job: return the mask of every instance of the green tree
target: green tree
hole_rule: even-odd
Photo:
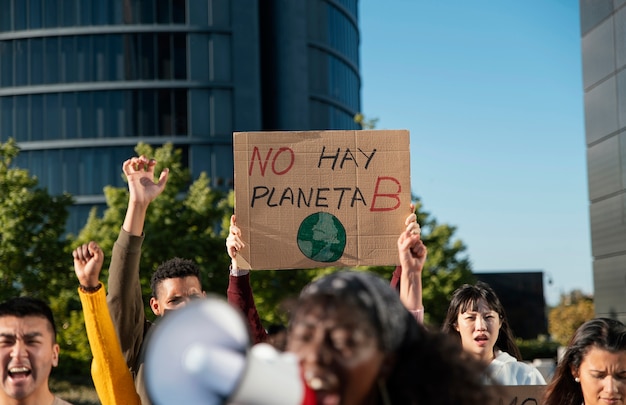
[[[58,336],[61,349],[60,367],[64,369],[84,372],[88,370],[89,350],[80,312],[80,304],[76,291],[76,285],[70,248],[70,240],[64,236],[66,222],[68,215],[68,208],[72,203],[72,197],[68,194],[52,197],[46,190],[39,187],[37,178],[30,175],[27,170],[13,167],[12,163],[20,152],[14,140],[9,139],[7,143],[0,144],[0,301],[15,296],[26,295],[40,298],[49,303],[53,311],[58,330]],[[78,328],[82,333],[74,332]],[[81,321],[77,322],[79,316]]]
[[[27,295],[45,299],[72,285],[72,275],[68,270],[68,241],[63,237],[68,213],[68,208],[72,203],[71,195],[51,196],[46,190],[39,187],[37,178],[30,175],[27,170],[12,167],[12,162],[20,152],[14,139],[9,139],[7,143],[0,144],[0,300],[19,295]]]
[[[586,295],[579,290],[575,290],[567,294],[561,295],[559,304],[550,311],[548,317],[549,325],[548,329],[552,339],[562,345],[567,345],[569,341],[578,327],[595,316],[593,300],[592,296]]]
[[[378,118],[369,118],[365,117],[362,113],[357,113],[353,118],[354,122],[358,124],[361,128],[362,129],[366,130],[371,129],[375,129],[376,126],[379,120]]]

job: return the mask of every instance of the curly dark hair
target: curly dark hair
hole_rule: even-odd
[[[182,278],[190,276],[196,277],[201,283],[200,270],[197,264],[193,260],[176,257],[161,263],[152,275],[150,283],[153,298],[157,298],[157,291],[158,287],[163,280],[175,278]]]

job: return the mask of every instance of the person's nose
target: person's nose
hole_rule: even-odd
[[[18,359],[23,357],[27,357],[27,353],[26,346],[21,340],[17,340],[14,344],[12,349],[11,352],[11,356],[12,358],[16,358]]]
[[[476,318],[475,325],[475,329],[478,331],[483,331],[487,330],[485,319],[481,316],[479,314]]]
[[[621,383],[609,374],[606,378],[606,379],[604,386],[604,390],[608,393],[612,393],[610,394],[616,393],[620,390],[618,390],[618,385]]]
[[[325,365],[330,363],[332,359],[332,355],[328,346],[324,338],[317,337],[311,341],[307,349],[305,357],[306,362],[313,364]]]

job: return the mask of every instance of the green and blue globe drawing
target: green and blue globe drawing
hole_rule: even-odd
[[[333,262],[338,260],[343,254],[346,244],[346,232],[342,223],[332,214],[325,212],[317,212],[306,217],[300,225],[297,235],[297,241],[300,251],[309,259],[320,262]]]

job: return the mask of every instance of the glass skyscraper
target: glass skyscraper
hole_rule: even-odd
[[[626,321],[626,233],[626,2],[622,0],[580,0],[584,97],[591,235],[594,278],[594,300],[596,314]]]
[[[360,110],[359,37],[356,0],[0,0],[0,142],[14,137],[21,150],[15,165],[29,170],[52,195],[69,191],[76,199],[67,229],[74,232],[82,228],[91,207],[104,204],[103,186],[122,186],[121,162],[134,155],[133,147],[140,141],[159,146],[169,141],[183,150],[183,159],[195,178],[203,171],[208,174],[214,187],[226,189],[233,187],[232,135],[234,131],[336,129],[358,129],[352,118]]]

